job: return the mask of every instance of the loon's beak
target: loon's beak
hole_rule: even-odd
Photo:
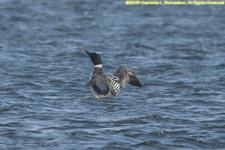
[[[129,84],[132,84],[130,85],[141,87],[141,83],[140,82],[133,71],[132,70],[128,70],[129,80]]]

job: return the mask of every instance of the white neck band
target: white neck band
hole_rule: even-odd
[[[98,64],[98,65],[93,66],[96,68],[102,68],[102,64]]]

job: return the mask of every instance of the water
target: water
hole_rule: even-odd
[[[75,0],[41,1],[31,0],[0,0],[0,7],[0,131],[0,149],[45,150],[77,149],[81,150],[94,149],[186,149],[219,149],[225,148],[225,60],[225,43],[224,6],[125,6],[123,1],[115,1],[111,2],[101,0],[91,1]],[[136,73],[143,85],[141,89],[129,86],[122,90],[119,96],[111,99],[94,99],[86,85],[93,66],[84,50],[99,52],[103,56],[105,74],[111,74],[121,65],[133,69]]]

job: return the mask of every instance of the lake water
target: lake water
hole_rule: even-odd
[[[0,0],[0,149],[19,150],[58,150],[67,149],[92,150],[96,149],[113,150],[127,149],[131,150],[168,149],[225,149],[225,12],[225,6],[125,6],[124,1],[84,0],[19,0]],[[142,89],[131,86],[124,88],[118,96],[110,99],[95,99],[86,85],[93,66],[85,51],[86,50],[100,53],[104,62],[104,72],[110,76],[121,65],[134,70],[143,85]]]

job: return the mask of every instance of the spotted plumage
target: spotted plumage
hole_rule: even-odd
[[[118,77],[114,76],[110,77],[109,78],[110,85],[111,87],[111,92],[114,96],[118,95],[120,91],[121,85],[119,82],[119,81]]]
[[[141,83],[140,82],[136,76],[133,71],[130,70],[120,66],[117,70],[115,74],[111,76],[107,76],[103,73],[102,69],[103,66],[101,58],[99,54],[95,53],[91,53],[87,51],[85,52],[88,54],[92,61],[94,65],[94,68],[89,81],[88,80],[88,85],[89,85],[93,94],[96,98],[102,98],[115,96],[119,94],[121,89],[121,88],[125,87],[128,83],[135,86],[141,87]]]

